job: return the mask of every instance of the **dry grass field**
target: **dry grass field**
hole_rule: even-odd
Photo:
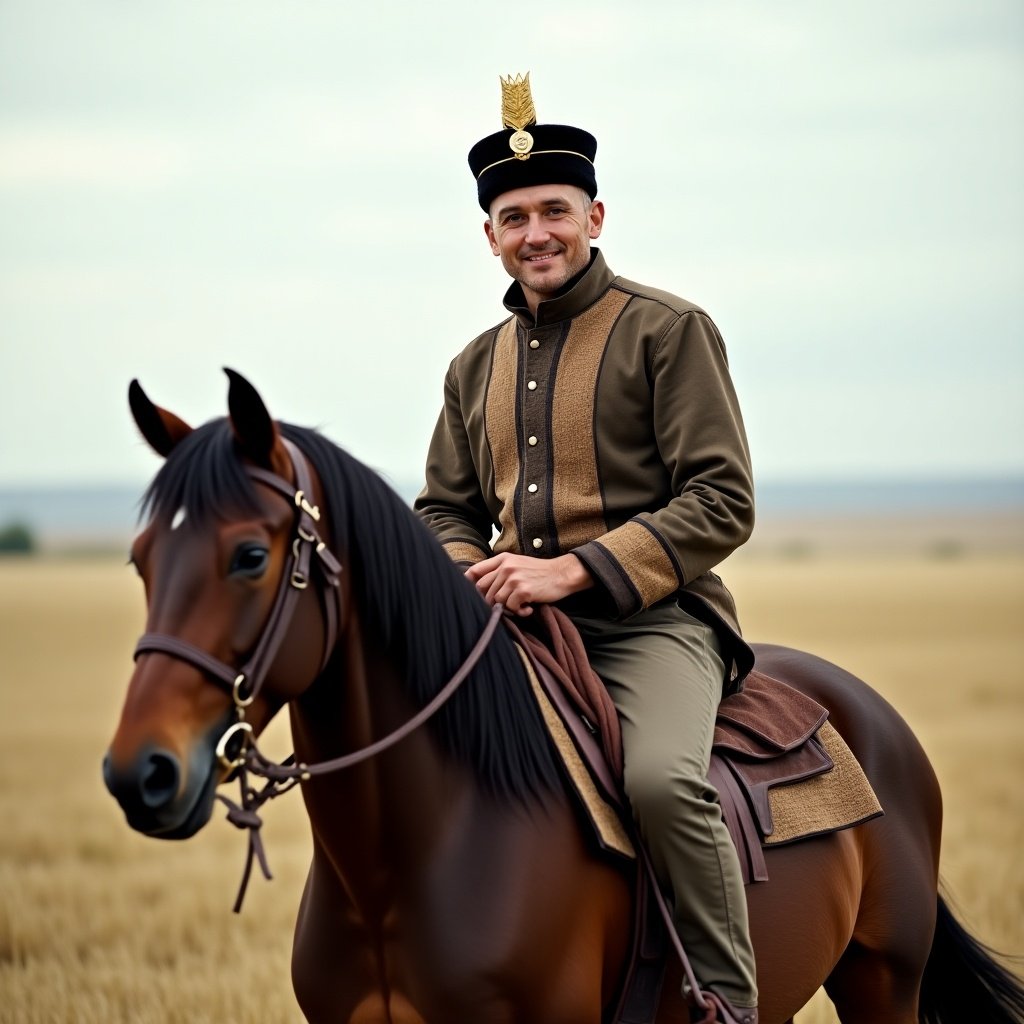
[[[290,993],[288,966],[292,923],[305,870],[309,839],[297,796],[268,808],[265,836],[275,879],[270,885],[255,876],[241,917],[230,912],[244,854],[244,839],[217,814],[209,827],[188,843],[162,843],[132,834],[101,784],[100,761],[115,726],[142,617],[142,590],[131,571],[113,560],[0,560],[0,1021],[22,1024],[135,1024],[253,1022],[284,1024],[301,1020]],[[876,686],[908,719],[933,758],[945,794],[946,814],[943,872],[965,921],[981,939],[1009,952],[1024,952],[1024,740],[1024,629],[1024,558],[964,554],[946,559],[847,554],[811,557],[736,556],[723,572],[739,599],[748,636],[803,648],[840,663]],[[835,1019],[823,998],[799,1015],[800,1024],[824,1024]],[[269,751],[284,754],[288,739],[277,723]]]

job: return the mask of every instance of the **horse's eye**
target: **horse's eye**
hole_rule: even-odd
[[[261,577],[267,569],[269,558],[269,553],[267,548],[261,545],[251,543],[241,545],[234,554],[230,570],[231,574],[244,576],[255,579]]]

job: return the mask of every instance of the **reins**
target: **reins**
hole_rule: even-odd
[[[314,565],[323,587],[319,589],[325,624],[325,641],[318,674],[326,668],[336,644],[342,615],[340,581],[342,566],[322,540],[316,527],[322,515],[312,501],[312,476],[306,457],[294,443],[281,439],[293,464],[297,486],[275,473],[256,467],[246,467],[250,477],[284,495],[296,508],[289,553],[268,620],[257,644],[241,669],[228,665],[187,640],[161,633],[143,633],[137,644],[133,658],[148,653],[161,653],[189,662],[231,693],[236,719],[222,734],[216,746],[216,757],[225,771],[238,773],[241,801],[236,803],[218,792],[215,797],[228,807],[227,820],[248,832],[247,858],[233,911],[240,912],[255,858],[265,878],[272,879],[260,834],[262,824],[259,808],[306,780],[360,764],[400,742],[438,712],[473,671],[494,635],[504,609],[496,604],[481,635],[457,671],[431,701],[399,728],[364,748],[330,760],[314,764],[296,763],[293,755],[280,764],[267,759],[257,748],[251,725],[245,721],[245,710],[254,702],[288,630],[299,597],[308,587]],[[258,791],[250,782],[249,775],[267,780]]]
[[[248,830],[249,843],[246,863],[233,911],[239,913],[250,876],[254,858],[258,860],[264,877],[272,879],[259,831],[263,823],[258,812],[264,804],[294,788],[298,783],[345,769],[364,762],[392,747],[424,724],[445,705],[475,668],[494,635],[501,619],[503,608],[500,604],[494,606],[484,630],[460,667],[433,699],[408,721],[384,737],[363,748],[327,761],[310,764],[294,761],[294,754],[280,764],[269,760],[259,751],[250,729],[246,729],[246,752],[234,762],[240,783],[241,803],[236,803],[218,792],[217,798],[228,807],[227,819],[237,827]],[[265,779],[266,783],[259,791],[249,784],[248,774]],[[229,733],[229,729],[218,745],[218,756]]]

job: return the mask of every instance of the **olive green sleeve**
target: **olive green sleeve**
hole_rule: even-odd
[[[412,506],[457,563],[473,563],[490,556],[491,517],[481,492],[462,413],[458,381],[453,363],[444,380],[444,402],[428,450],[425,475],[425,485]]]
[[[688,311],[673,319],[654,348],[650,362],[654,428],[660,454],[670,478],[672,497],[664,507],[641,512],[619,527],[573,550],[614,601],[619,615],[632,614],[686,586],[726,558],[750,536],[754,518],[753,485],[747,441],[722,339],[712,321],[701,311]]]

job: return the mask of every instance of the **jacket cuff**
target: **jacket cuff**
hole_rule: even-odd
[[[484,550],[472,542],[457,539],[443,542],[443,547],[451,559],[458,564],[471,565],[490,557],[490,552]]]
[[[631,520],[600,538],[573,549],[573,553],[582,560],[596,580],[606,589],[614,604],[619,617],[626,617],[646,608],[675,592],[684,584],[676,559],[653,527],[643,520]]]

